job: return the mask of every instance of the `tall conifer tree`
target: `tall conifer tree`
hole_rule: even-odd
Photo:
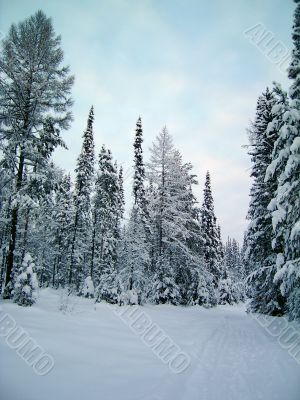
[[[93,185],[95,156],[94,153],[94,143],[93,130],[94,114],[93,107],[91,107],[88,118],[87,127],[83,135],[83,140],[82,149],[77,161],[75,189],[74,196],[74,204],[75,210],[73,230],[73,235],[71,243],[71,250],[69,270],[69,285],[75,284],[77,292],[86,275],[84,268],[89,262],[90,254],[89,240],[91,229],[91,194]]]
[[[201,225],[203,237],[203,250],[204,258],[210,272],[213,276],[213,282],[216,287],[221,275],[221,263],[222,259],[220,238],[220,234],[217,227],[216,218],[214,210],[214,204],[211,187],[211,182],[210,173],[207,171],[204,190],[204,197],[201,210]]]
[[[283,115],[283,124],[279,132],[279,136],[274,149],[273,161],[270,168],[270,173],[276,171],[278,178],[278,186],[277,193],[271,205],[273,213],[273,224],[275,229],[276,239],[282,242],[283,251],[277,255],[277,273],[275,277],[275,281],[280,284],[282,295],[287,298],[287,309],[291,318],[300,318],[300,216],[300,114],[300,4],[299,0],[294,0],[297,5],[295,11],[292,37],[294,45],[291,64],[288,70],[288,75],[292,82],[289,93],[291,99],[289,107],[285,111]]]
[[[6,271],[5,286],[10,283],[14,267],[16,243],[18,235],[18,227],[20,206],[24,192],[24,177],[26,166],[28,175],[39,165],[40,169],[55,147],[63,144],[60,134],[61,130],[69,127],[71,116],[69,109],[71,105],[70,92],[73,82],[73,77],[69,75],[69,67],[62,67],[63,53],[60,44],[60,37],[56,36],[51,21],[41,10],[17,25],[12,25],[7,36],[2,42],[2,48],[0,62],[1,86],[0,94],[1,148],[3,156],[1,163],[5,165],[13,182],[12,195],[14,201],[10,211],[10,228],[8,238],[8,250],[6,258]],[[5,297],[10,297],[11,290],[7,289]]]

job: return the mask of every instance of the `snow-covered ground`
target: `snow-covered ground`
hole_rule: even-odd
[[[2,316],[4,311],[14,318],[18,326],[23,327],[28,333],[45,351],[53,356],[55,364],[52,370],[45,376],[38,375],[6,344],[4,336],[0,337],[0,400],[9,400],[178,400],[300,400],[300,367],[287,351],[281,348],[276,337],[272,337],[250,316],[246,314],[243,307],[228,307],[224,306],[209,310],[199,307],[147,306],[136,309],[147,314],[158,327],[171,337],[181,350],[190,356],[192,363],[182,372],[176,374],[164,363],[158,357],[114,311],[120,308],[103,304],[94,305],[92,300],[74,298],[67,306],[69,312],[63,313],[59,308],[63,300],[57,291],[47,289],[40,291],[40,297],[37,304],[30,308],[23,308],[9,302],[1,302]]]

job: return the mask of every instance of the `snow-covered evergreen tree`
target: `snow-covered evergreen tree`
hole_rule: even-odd
[[[228,287],[230,290],[231,295],[230,296],[234,299],[231,301],[236,302],[245,300],[246,290],[245,280],[246,276],[242,252],[240,250],[239,245],[236,239],[228,237],[228,239],[225,245],[225,254],[223,268],[222,280],[230,279],[230,280],[227,284],[222,286],[223,288]],[[219,289],[220,291],[220,284]],[[218,297],[221,298],[221,296]]]
[[[35,200],[34,204],[31,208],[30,220],[27,229],[28,234],[27,249],[37,262],[39,268],[37,272],[39,281],[41,286],[47,286],[56,283],[56,279],[54,267],[57,250],[56,245],[56,236],[58,228],[58,222],[56,218],[56,196],[59,185],[63,178],[63,172],[52,163],[50,163],[42,176],[36,176],[31,183],[31,198]],[[26,249],[24,244],[18,246],[22,248],[22,254]],[[38,196],[33,195],[36,189]],[[26,226],[27,221],[24,222]]]
[[[187,293],[188,300],[187,305],[198,305],[206,307],[212,307],[217,305],[218,298],[217,297],[217,291],[214,284],[214,280],[212,274],[208,272],[205,268],[206,266],[203,260],[202,265],[194,267],[192,270],[190,286]]]
[[[146,201],[145,188],[145,170],[143,158],[143,148],[142,150],[143,137],[142,122],[141,117],[139,117],[136,124],[135,136],[134,145],[133,143],[134,151],[134,165],[133,188],[134,204],[139,212],[142,216],[146,226],[146,219],[148,214]]]
[[[185,244],[181,241],[183,232],[185,229],[183,211],[179,209],[180,205],[179,198],[179,193],[177,192],[176,185],[181,178],[180,174],[181,160],[179,154],[175,152],[173,145],[172,139],[165,126],[162,131],[156,139],[151,148],[151,159],[148,166],[149,172],[149,178],[152,184],[156,189],[151,191],[155,196],[150,203],[151,209],[150,214],[152,218],[152,264],[154,268],[154,272],[151,290],[151,296],[155,301],[164,303],[169,301],[175,303],[180,302],[179,297],[175,300],[174,295],[179,296],[179,291],[175,281],[176,273],[176,261],[174,262],[179,246]],[[177,171],[178,174],[176,183],[174,179]],[[173,284],[173,291],[171,287]]]
[[[2,163],[13,182],[12,188],[8,242],[8,250],[5,258],[6,270],[5,285],[8,285],[12,277],[15,261],[16,242],[19,234],[18,229],[20,206],[23,202],[22,198],[26,193],[24,186],[24,176],[26,167],[28,175],[39,166],[40,170],[56,146],[64,144],[59,134],[62,129],[68,128],[71,117],[69,110],[71,105],[70,92],[73,82],[73,77],[69,75],[69,67],[62,67],[63,55],[60,45],[60,37],[56,36],[51,21],[41,10],[37,13],[17,25],[12,25],[7,36],[2,42],[0,62],[1,86],[0,97],[1,143]],[[6,297],[10,296],[9,289],[6,293]]]
[[[122,257],[123,263],[120,273],[122,290],[125,294],[128,290],[130,293],[135,292],[140,302],[142,301],[141,297],[145,298],[145,283],[149,276],[149,264],[150,260],[149,255],[149,219],[146,199],[145,180],[145,171],[142,146],[143,139],[142,122],[139,116],[136,126],[134,144],[134,165],[133,188],[133,196],[134,200],[128,223],[124,240],[123,248],[126,248],[126,254]],[[131,301],[131,296],[123,295],[123,303],[126,298]]]
[[[232,281],[230,277],[225,277],[221,279],[220,280],[218,286],[219,301],[218,302],[223,305],[228,304],[232,305],[233,304],[237,301],[237,299],[235,295],[234,286]]]
[[[125,202],[124,185],[123,170],[122,166],[120,166],[118,176],[118,217],[117,226],[119,230],[120,226],[120,225],[123,219],[124,215]]]
[[[152,203],[155,228],[155,254],[154,258],[156,263],[158,257],[162,257],[166,246],[165,226],[167,217],[168,217],[166,209],[167,205],[167,189],[171,166],[171,161],[174,153],[174,149],[172,139],[165,126],[162,131],[156,139],[151,149],[151,159],[148,168],[149,179],[151,180],[152,185],[155,185],[155,194],[156,196]]]
[[[30,306],[36,302],[37,296],[38,284],[37,277],[35,271],[35,265],[30,255],[26,254],[16,277],[14,286],[13,295],[13,301],[19,305],[24,306]]]
[[[145,301],[148,289],[147,285],[149,277],[149,272],[147,268],[150,262],[149,249],[147,242],[145,227],[142,216],[139,212],[137,207],[134,205],[132,209],[125,233],[125,237],[123,237],[123,247],[124,245],[122,260],[122,266],[120,272],[120,276],[123,293],[134,291],[137,295],[140,303]]]
[[[95,296],[98,301],[103,300],[113,303],[117,303],[118,299],[117,264],[118,244],[119,236],[118,227],[120,211],[120,203],[119,178],[115,164],[113,162],[111,152],[102,146],[99,156],[99,166],[95,186],[95,196],[93,201],[94,227],[95,232],[94,237],[94,258],[92,276],[96,292]]]
[[[213,276],[214,284],[216,288],[221,275],[221,265],[223,253],[219,229],[218,228],[216,222],[216,217],[214,211],[214,204],[211,187],[211,180],[209,172],[207,172],[206,177],[204,191],[204,197],[201,210],[201,224],[203,239],[203,252],[205,261],[208,267],[209,271]]]
[[[70,248],[72,237],[72,232],[74,217],[74,205],[72,200],[71,183],[70,175],[64,175],[58,184],[58,187],[55,200],[55,205],[53,215],[53,219],[55,222],[55,230],[53,233],[54,238],[53,245],[55,252],[55,257],[53,261],[52,278],[52,285],[56,287],[60,286],[64,287],[68,282],[68,266],[70,263]]]
[[[75,170],[76,176],[74,199],[74,203],[75,211],[73,227],[73,236],[71,242],[71,249],[69,271],[69,285],[75,285],[77,291],[79,291],[81,285],[89,272],[85,270],[90,260],[90,240],[92,227],[91,214],[91,194],[93,186],[95,157],[94,152],[94,143],[93,130],[94,114],[93,107],[91,107],[88,118],[87,127],[83,135],[83,140],[82,149],[77,161],[77,166]]]
[[[271,157],[276,135],[269,135],[267,129],[269,123],[273,120],[272,109],[275,103],[274,94],[267,89],[258,99],[256,111],[256,116],[252,128],[249,132],[249,141],[250,139],[249,153],[253,165],[251,175],[253,182],[250,193],[251,200],[247,218],[251,221],[248,229],[247,236],[248,254],[249,260],[252,265],[252,270],[254,270],[269,258],[275,256],[271,244],[273,235],[271,217],[268,212],[267,207],[272,197],[272,187],[264,181],[267,168],[271,161]]]
[[[273,222],[276,238],[276,244],[283,243],[282,252],[278,252],[277,257],[277,272],[275,276],[275,283],[280,284],[281,294],[287,298],[287,310],[291,318],[300,318],[300,313],[299,309],[300,297],[300,186],[300,67],[300,2],[296,0],[297,5],[294,16],[293,32],[292,37],[294,45],[291,64],[288,70],[288,75],[292,82],[289,92],[291,100],[289,106],[284,108],[282,117],[283,123],[279,131],[279,136],[275,144],[273,158],[272,162],[269,169],[269,175],[277,175],[278,179],[278,186],[276,194],[269,207],[272,211],[273,217]]]
[[[200,228],[199,211],[196,206],[196,200],[192,191],[192,186],[197,183],[195,177],[191,172],[192,166],[188,163],[183,163],[181,155],[173,146],[172,138],[165,127],[152,145],[151,152],[151,159],[148,165],[148,177],[151,184],[149,207],[150,224],[152,234],[150,256],[154,283],[151,289],[160,288],[160,293],[164,293],[166,282],[168,286],[168,293],[177,294],[176,303],[186,304],[190,302],[190,288],[191,276],[198,276],[193,273],[194,268],[202,263],[201,252],[202,237]],[[166,301],[160,294],[155,300]],[[174,285],[174,290],[170,290],[170,285]],[[152,292],[152,297],[158,294]]]
[[[94,285],[91,277],[89,276],[87,276],[84,281],[82,292],[83,296],[89,298],[93,298],[95,293]]]
[[[266,181],[265,177],[269,166],[272,160],[272,152],[278,136],[277,123],[274,122],[278,111],[276,104],[276,92],[270,92],[268,88],[258,99],[255,120],[250,131],[250,148],[249,152],[253,166],[251,174],[253,181],[250,193],[251,200],[248,215],[250,222],[247,232],[246,239],[247,246],[246,255],[249,268],[251,272],[249,276],[248,281],[252,287],[252,300],[249,307],[253,311],[258,311],[274,315],[283,313],[284,300],[281,295],[278,285],[273,285],[272,281],[276,272],[276,254],[272,246],[272,242],[274,237],[272,223],[272,217],[270,212],[268,206],[277,189],[277,184],[276,177],[273,176]]]
[[[154,276],[151,291],[151,301],[157,304],[164,304],[169,303],[177,306],[180,302],[180,291],[178,285],[176,284],[174,267],[173,266],[168,258],[164,259],[160,256],[157,261],[156,268],[156,272]]]

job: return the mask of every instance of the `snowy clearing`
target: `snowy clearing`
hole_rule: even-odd
[[[1,309],[13,317],[19,326],[23,327],[55,360],[54,368],[46,376],[39,376],[11,349],[7,345],[4,337],[0,337],[0,372],[1,400],[81,400],[85,398],[92,400],[201,400],[300,400],[300,367],[287,352],[280,347],[276,338],[272,337],[240,306],[221,306],[208,310],[198,306],[186,308],[171,306],[147,306],[140,308],[149,315],[154,322],[170,336],[179,347],[191,357],[191,363],[185,371],[175,375],[132,331],[113,311],[118,306],[94,305],[92,300],[73,298],[68,306],[69,310],[66,314],[59,310],[61,298],[58,291],[46,289],[40,291],[38,303],[30,308],[20,307],[10,302],[0,302]]]

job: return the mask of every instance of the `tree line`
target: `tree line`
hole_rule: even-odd
[[[248,282],[252,299],[250,306],[251,311],[264,313],[272,315],[281,315],[288,314],[291,319],[300,318],[300,5],[299,0],[294,0],[297,4],[294,16],[293,31],[292,35],[293,47],[291,63],[288,69],[288,74],[291,84],[288,92],[284,90],[280,84],[275,82],[271,88],[267,88],[258,98],[255,118],[249,130],[249,153],[251,157],[252,167],[251,175],[253,179],[250,195],[251,199],[248,214],[249,226],[245,235],[245,252],[244,256],[245,266],[249,273]]]
[[[52,154],[57,146],[67,147],[61,137],[61,131],[68,128],[72,120],[71,108],[72,104],[71,91],[74,79],[67,66],[63,66],[63,54],[60,37],[55,35],[51,20],[41,11],[17,25],[12,25],[2,44],[0,67],[0,156],[0,266],[0,281],[3,298],[13,298],[18,304],[29,305],[34,302],[37,286],[67,287],[70,292],[113,303],[126,304],[158,303],[215,305],[219,302],[234,302],[243,298],[242,273],[234,274],[234,268],[242,269],[241,265],[226,264],[220,229],[215,215],[209,171],[206,176],[203,204],[200,208],[192,190],[198,179],[193,173],[191,164],[184,162],[165,126],[152,144],[150,161],[145,163],[143,157],[143,130],[141,117],[137,119],[133,147],[133,200],[128,219],[123,218],[125,209],[122,167],[113,158],[111,150],[103,145],[97,155],[94,143],[94,110],[91,106],[83,137],[82,148],[77,160],[74,184],[69,175],[53,163]],[[236,256],[240,257],[239,249],[235,248]]]
[[[231,304],[250,297],[250,311],[276,315],[288,314],[291,319],[299,318],[300,302],[300,112],[300,3],[296,2],[292,39],[294,44],[291,64],[288,70],[291,85],[287,93],[278,82],[266,89],[258,99],[255,118],[249,129],[248,151],[252,164],[251,176],[253,180],[248,215],[249,223],[241,249],[235,239],[229,238],[224,246],[215,214],[210,175],[207,171],[201,207],[194,194],[194,188],[198,183],[191,164],[184,161],[165,126],[156,137],[150,150],[150,160],[144,161],[142,118],[137,119],[131,151],[133,160],[132,198],[127,218],[125,211],[123,171],[105,144],[97,151],[94,144],[94,108],[90,108],[73,179],[52,161],[53,152],[59,146],[66,147],[61,137],[62,130],[68,129],[72,120],[72,106],[71,91],[74,79],[68,67],[63,66],[63,54],[60,37],[55,34],[51,20],[41,11],[17,25],[13,24],[2,42],[0,64],[0,287],[3,298],[11,298],[20,305],[34,304],[38,287],[66,288],[71,293],[117,304],[170,303],[176,305],[202,305]]]

